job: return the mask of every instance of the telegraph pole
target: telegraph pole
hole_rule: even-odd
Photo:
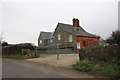
[[[36,56],[36,51],[37,53],[36,49],[36,46],[34,46],[34,56]]]
[[[57,51],[57,61],[59,61],[59,53]],[[59,45],[57,45],[57,49],[59,49]]]

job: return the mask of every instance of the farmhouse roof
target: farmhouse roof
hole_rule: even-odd
[[[44,40],[45,39],[49,39],[53,38],[53,33],[51,32],[43,32],[43,31],[40,33]]]
[[[93,34],[86,32],[80,25],[80,27],[79,31],[74,31],[73,29],[73,25],[61,23],[58,23],[57,27],[60,27],[65,31],[77,36],[90,37],[94,37],[95,39],[95,37],[99,38],[100,37]]]

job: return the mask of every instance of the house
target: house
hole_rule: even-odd
[[[73,25],[61,23],[58,23],[54,33],[53,35],[54,37],[54,44],[57,46],[69,46],[67,47],[73,46],[75,48],[76,47],[76,43],[80,43],[80,47],[88,46],[92,46],[93,45],[97,42],[98,42],[100,37],[90,33],[86,32],[79,24],[79,20],[75,18],[73,20]]]
[[[53,44],[53,35],[52,37],[53,33],[51,32],[42,32],[44,31],[40,32],[40,34],[38,38],[38,47],[42,47],[49,46]]]

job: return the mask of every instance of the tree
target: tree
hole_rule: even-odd
[[[116,30],[118,31],[113,31],[110,37],[106,39],[106,42],[112,44],[116,44],[120,45],[120,31]]]
[[[2,42],[2,46],[8,46],[8,43],[6,42]]]
[[[34,46],[30,43],[24,43],[16,45],[24,49],[29,49],[34,50]]]

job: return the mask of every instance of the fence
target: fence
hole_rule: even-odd
[[[55,49],[37,49],[37,53],[42,53],[55,54],[57,53],[62,54],[62,53],[65,54],[65,53],[69,54],[73,53],[77,53],[77,51],[76,50],[68,49],[70,48],[64,49],[57,49],[53,48]]]

